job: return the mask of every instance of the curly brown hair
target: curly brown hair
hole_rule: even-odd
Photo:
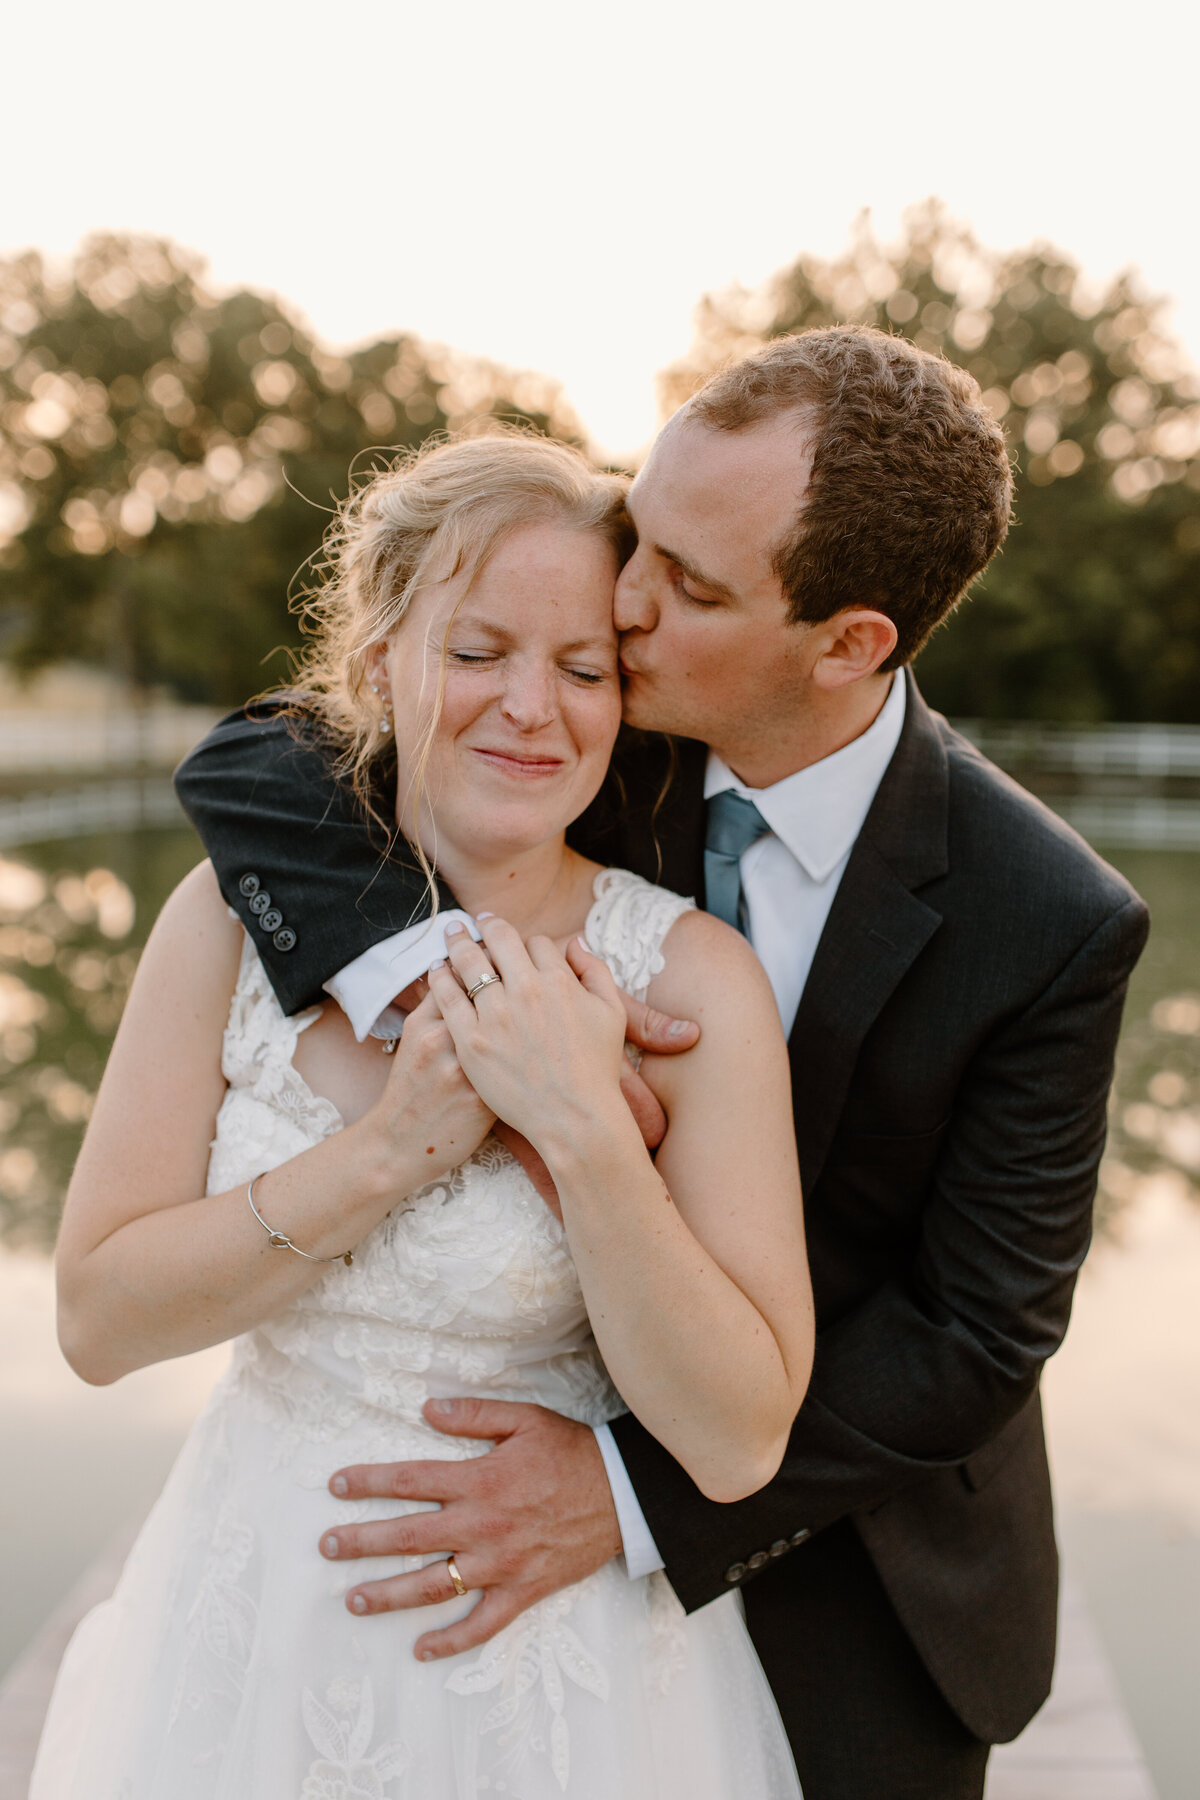
[[[899,637],[885,670],[910,662],[1003,543],[1010,522],[1012,471],[1003,433],[984,409],[978,384],[965,370],[873,327],[840,326],[783,337],[712,377],[689,402],[688,417],[716,430],[739,432],[794,408],[810,438],[814,460],[801,510],[772,558],[794,623],[824,621],[845,608],[870,606],[892,618]]]

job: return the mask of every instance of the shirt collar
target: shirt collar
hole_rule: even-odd
[[[728,788],[750,799],[773,831],[814,882],[824,882],[843,860],[857,838],[883,776],[898,744],[906,712],[906,681],[901,671],[893,680],[886,701],[870,727],[842,749],[764,789],[750,789],[735,776],[714,751],[709,752],[705,780],[705,800]]]

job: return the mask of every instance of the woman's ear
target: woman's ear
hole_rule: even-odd
[[[876,672],[892,653],[898,640],[897,626],[887,615],[872,609],[844,609],[823,624],[826,640],[813,667],[813,681],[827,691],[844,687]]]
[[[371,646],[366,655],[364,666],[365,681],[372,692],[386,691],[387,681],[386,661],[389,647],[388,641],[384,639]]]

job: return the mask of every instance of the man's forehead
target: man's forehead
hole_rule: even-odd
[[[710,427],[685,408],[664,425],[634,483],[635,493],[667,479],[682,488],[703,487],[715,481],[723,493],[731,482],[737,487],[750,486],[759,492],[766,486],[799,501],[811,467],[811,438],[803,415],[790,412],[734,431]]]
[[[792,413],[735,432],[712,429],[683,410],[664,426],[630,492],[630,510],[641,537],[669,523],[701,529],[706,537],[734,530],[744,546],[748,535],[769,553],[802,504],[811,464],[810,442],[802,421]]]

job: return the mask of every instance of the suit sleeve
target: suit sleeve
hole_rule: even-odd
[[[402,838],[389,843],[377,829],[373,832],[349,789],[335,779],[326,753],[286,702],[268,701],[227,716],[175,771],[176,793],[214,865],[222,894],[247,928],[283,1009],[289,1015],[323,999],[323,983],[364,952],[430,914],[426,878]],[[441,888],[440,905],[453,906],[453,898]]]
[[[1032,1005],[996,1032],[967,1066],[923,1216],[920,1246],[906,1279],[888,1282],[818,1335],[813,1378],[779,1476],[763,1491],[731,1506],[707,1502],[673,1460],[630,1415],[613,1423],[614,1436],[677,1594],[690,1611],[729,1589],[726,1570],[799,1541],[843,1516],[881,1503],[932,1469],[961,1462],[994,1438],[1027,1402],[1067,1327],[1074,1281],[1090,1242],[1091,1212],[1105,1136],[1107,1098],[1128,977],[1147,936],[1146,908],[1135,897],[1104,919]]]

